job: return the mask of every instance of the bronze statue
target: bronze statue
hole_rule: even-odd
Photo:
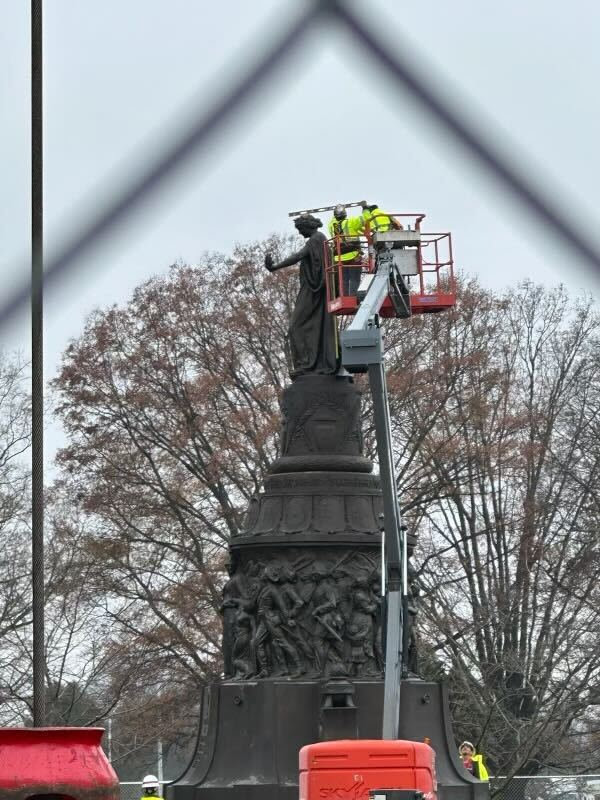
[[[237,608],[233,629],[234,640],[232,650],[232,673],[234,678],[245,680],[253,676],[256,672],[256,659],[254,648],[255,625],[253,616],[244,605],[240,604]]]
[[[281,577],[279,564],[271,563],[265,567],[263,574],[265,584],[257,599],[257,617],[258,621],[255,637],[256,656],[259,669],[258,678],[268,677],[273,672],[276,661],[281,674],[290,674],[290,677],[299,677],[302,672],[302,666],[298,652],[291,640],[290,629],[295,627],[295,621],[288,611],[278,585]]]
[[[323,226],[321,220],[309,214],[295,218],[295,225],[299,233],[307,239],[305,247],[278,263],[274,263],[271,254],[265,255],[265,267],[271,272],[300,263],[300,288],[290,322],[288,334],[293,364],[290,374],[291,378],[309,373],[326,374],[336,374],[340,365],[336,350],[336,320],[327,311],[325,276],[326,256],[325,246],[326,238],[318,229]]]
[[[378,606],[371,595],[368,580],[362,579],[356,582],[352,597],[353,605],[352,613],[348,624],[346,633],[351,645],[350,652],[350,659],[352,675],[358,676],[362,674],[374,675],[378,673],[374,648],[375,618],[378,611]]]
[[[225,677],[231,677],[233,673],[233,645],[236,637],[234,633],[239,602],[244,595],[246,580],[243,572],[239,571],[235,562],[232,558],[227,565],[229,579],[223,588],[223,601],[220,610],[223,616],[223,645],[224,671]]]
[[[312,598],[313,606],[312,615],[316,623],[314,633],[314,646],[315,664],[318,674],[333,677],[346,676],[344,644],[344,621],[338,607],[338,597],[335,587],[330,578],[330,573],[326,564],[318,561],[313,564],[312,571],[312,578],[317,583]]]
[[[250,559],[246,565],[245,573],[238,570],[237,564],[232,561],[228,566],[230,577],[223,589],[223,598],[222,608],[224,616],[224,629],[223,644],[225,676],[246,679],[256,673],[256,659],[254,651],[255,624],[254,617],[257,597],[260,585],[257,579],[260,566]]]

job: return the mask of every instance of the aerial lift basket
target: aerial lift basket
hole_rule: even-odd
[[[456,295],[451,234],[421,231],[421,223],[426,215],[419,213],[391,213],[382,216],[391,217],[400,227],[383,232],[371,229],[367,224],[364,236],[336,236],[326,241],[326,283],[328,311],[335,315],[354,315],[366,291],[375,268],[375,255],[378,249],[389,249],[393,251],[394,259],[409,291],[411,314],[417,314],[441,312],[453,307],[456,302]],[[389,296],[380,309],[381,317],[397,317],[399,312]],[[342,257],[350,251],[360,253],[357,257],[345,261]]]

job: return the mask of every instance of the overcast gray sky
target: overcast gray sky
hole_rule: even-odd
[[[77,268],[76,278],[46,296],[46,373],[51,378],[69,339],[78,335],[91,308],[125,301],[135,286],[178,259],[194,263],[205,250],[229,251],[234,243],[290,230],[288,210],[364,198],[390,209],[425,210],[431,230],[452,230],[457,265],[492,287],[510,286],[525,276],[546,284],[566,283],[572,291],[595,287],[576,262],[483,175],[367,62],[347,35],[324,25],[258,103],[132,223]],[[49,249],[159,146],[165,135],[194,110],[205,106],[244,69],[262,40],[297,13],[302,0],[229,0],[220,4],[201,0],[47,0],[45,4],[45,185],[46,239]],[[438,1],[363,0],[352,4],[380,28],[393,47],[414,49],[454,103],[468,101],[475,120],[494,132],[500,142],[592,231],[596,232],[600,114],[598,101],[600,5],[596,0],[575,0],[567,6],[554,0]],[[0,0],[0,133],[2,160],[0,191],[0,299],[22,277],[29,246],[29,1]],[[23,313],[1,337],[6,347],[29,347],[29,319]],[[50,450],[57,438],[50,432]]]

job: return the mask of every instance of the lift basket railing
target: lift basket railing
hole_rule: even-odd
[[[410,291],[410,309],[412,314],[439,312],[453,307],[456,302],[456,294],[451,234],[447,232],[440,233],[423,231],[420,224],[426,215],[419,213],[397,213],[376,214],[370,222],[365,223],[363,235],[337,235],[325,242],[327,303],[329,312],[336,315],[354,315],[368,286],[376,265],[376,255],[379,248],[393,249],[396,265]],[[380,315],[384,317],[396,317],[394,306],[389,297],[381,308]]]

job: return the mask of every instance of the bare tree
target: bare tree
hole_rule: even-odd
[[[457,312],[431,320],[413,320],[409,332],[395,341],[392,385],[400,481],[405,507],[421,534],[422,633],[450,675],[456,726],[468,738],[480,742],[501,774],[538,771],[543,765],[565,765],[568,737],[596,697],[600,666],[593,654],[600,645],[598,527],[598,455],[599,317],[589,299],[571,305],[563,289],[547,291],[528,283],[499,297],[472,282],[463,287]]]
[[[237,531],[251,495],[259,490],[264,472],[277,451],[278,393],[285,380],[284,334],[294,293],[295,275],[273,276],[258,266],[265,248],[257,245],[236,250],[232,259],[209,255],[200,267],[174,266],[168,276],[151,280],[137,290],[128,306],[93,314],[81,338],[68,348],[56,385],[59,395],[58,410],[70,441],[59,457],[66,491],[78,499],[86,518],[86,550],[97,567],[93,577],[107,614],[129,637],[143,642],[155,660],[167,658],[200,682],[220,673],[220,592],[227,541]],[[265,246],[283,249],[287,241],[271,240]]]
[[[30,443],[30,404],[26,386],[27,366],[17,357],[0,353],[0,536],[3,540],[0,555],[0,696],[2,700],[2,720],[5,725],[14,721],[14,710],[10,704],[15,693],[25,688],[19,670],[22,657],[20,645],[21,638],[26,636],[31,622],[31,603],[29,595],[30,572],[28,511],[29,507],[29,471],[24,458]]]
[[[546,291],[528,284],[500,295],[464,279],[456,311],[387,325],[390,393],[403,512],[419,532],[420,630],[426,671],[448,676],[458,732],[481,743],[496,770],[534,772],[544,765],[573,763],[573,739],[582,718],[598,701],[595,651],[598,645],[597,473],[600,465],[597,424],[598,318],[590,300],[571,303],[562,289]],[[84,555],[86,582],[94,588],[116,659],[113,681],[131,675],[130,665],[138,663],[138,694],[147,678],[157,697],[171,684],[183,693],[219,674],[220,597],[226,543],[241,525],[241,516],[277,452],[278,394],[287,379],[283,341],[297,282],[293,273],[269,275],[262,270],[264,250],[288,247],[286,239],[236,249],[232,257],[207,256],[198,267],[175,265],[167,277],[152,279],[137,290],[128,306],[92,314],[83,335],[67,349],[55,388],[69,444],[60,454],[62,488],[80,507],[76,522],[65,515],[65,531],[73,524]],[[367,444],[373,452],[373,436],[367,425]],[[145,674],[142,663],[153,665],[152,674]]]

